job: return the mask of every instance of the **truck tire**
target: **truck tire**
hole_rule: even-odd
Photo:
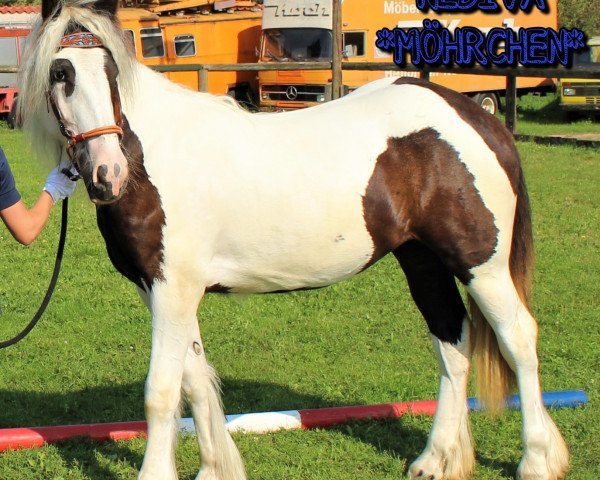
[[[233,98],[242,106],[248,110],[253,112],[258,111],[258,99],[257,95],[251,88],[249,84],[243,83],[244,84],[239,84],[229,88],[227,94]]]
[[[6,119],[8,125],[10,129],[20,128],[20,123],[17,118],[17,101],[16,98],[12,105],[10,111],[7,115]]]
[[[474,101],[489,113],[494,114],[498,113],[498,106],[499,104],[498,97],[495,93],[491,92],[484,92],[476,94],[472,97]]]

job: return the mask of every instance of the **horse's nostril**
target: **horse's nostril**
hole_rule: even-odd
[[[101,165],[97,168],[98,183],[99,182],[106,182],[108,173],[108,166],[105,164]]]
[[[107,191],[107,185],[104,183],[98,182],[94,182],[93,184],[93,188],[95,192],[100,193]]]
[[[115,177],[118,177],[121,171],[121,168],[119,164],[115,164],[114,167],[114,173]]]
[[[117,197],[113,193],[112,184],[109,182],[102,183],[98,182],[94,182],[91,189],[90,194],[90,198],[103,201],[112,201]]]

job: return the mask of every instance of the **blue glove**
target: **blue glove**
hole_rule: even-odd
[[[67,170],[77,176],[77,173],[70,161],[63,161],[49,173],[44,186],[44,190],[48,192],[52,197],[55,204],[60,200],[64,199],[72,195],[76,187],[76,180],[71,180],[62,170]]]

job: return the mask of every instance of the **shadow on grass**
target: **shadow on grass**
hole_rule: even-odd
[[[100,444],[84,437],[63,442],[55,445],[65,464],[69,466],[74,466],[83,472],[87,478],[102,480],[119,480],[123,478],[123,475],[113,472],[111,468],[99,461],[99,456],[103,457],[111,462],[119,462],[137,471],[141,468],[143,457],[142,453],[136,452],[125,442],[108,442]]]
[[[565,117],[564,112],[562,112],[559,106],[559,99],[557,96],[556,98],[540,107],[541,106],[535,104],[529,105],[519,105],[517,111],[518,115],[518,119],[543,124],[565,124]]]
[[[509,478],[516,478],[517,465],[512,463],[497,460],[493,460],[476,453],[476,460],[479,464],[496,471],[504,477]]]
[[[399,460],[406,460],[407,468],[415,460],[425,447],[427,439],[427,432],[422,429],[411,426],[412,421],[407,421],[403,418],[397,419],[389,419],[370,422],[353,422],[331,428],[331,430],[338,431],[355,439],[363,443],[372,445],[379,452],[390,456]]]
[[[408,417],[371,422],[351,423],[330,428],[348,435],[366,444],[370,444],[380,452],[395,458],[399,461],[406,460],[405,476],[407,475],[409,466],[422,452],[426,445],[428,433],[427,429],[414,427],[410,424],[422,424],[430,422],[426,419],[421,419],[417,416],[408,420]],[[489,458],[483,454],[476,451],[475,455],[477,464],[495,472],[498,478],[515,478],[517,465],[515,463]]]
[[[62,393],[38,393],[0,390],[0,428],[80,424],[143,420],[143,382]],[[271,411],[306,408],[319,408],[350,405],[296,392],[288,387],[269,383],[230,379],[224,379],[223,387],[227,413]],[[427,433],[417,418],[404,418],[372,422],[353,422],[335,427],[333,429],[359,441],[371,445],[380,452],[401,460],[405,459],[408,466],[420,453],[427,442]],[[126,443],[110,442],[101,445],[87,438],[79,438],[56,444],[55,447],[67,466],[75,466],[91,479],[116,480],[121,477],[100,461],[98,456],[120,462],[138,471],[142,463],[142,453],[137,451]],[[509,477],[514,474],[514,465],[478,456],[478,460],[481,464],[497,469]],[[183,416],[189,416],[189,412],[184,410]]]
[[[597,113],[593,112],[566,112],[560,108],[560,97],[555,97],[549,101],[545,99],[549,97],[533,97],[526,101],[518,103],[517,110],[518,120],[544,125],[562,125],[583,122],[585,123],[597,121],[598,117]]]

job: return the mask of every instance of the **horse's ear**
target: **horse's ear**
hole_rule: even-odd
[[[119,0],[97,0],[93,5],[93,9],[99,12],[107,14],[114,17],[116,14],[119,4]]]
[[[45,20],[52,16],[56,15],[60,12],[63,3],[62,0],[42,0],[42,19]]]

